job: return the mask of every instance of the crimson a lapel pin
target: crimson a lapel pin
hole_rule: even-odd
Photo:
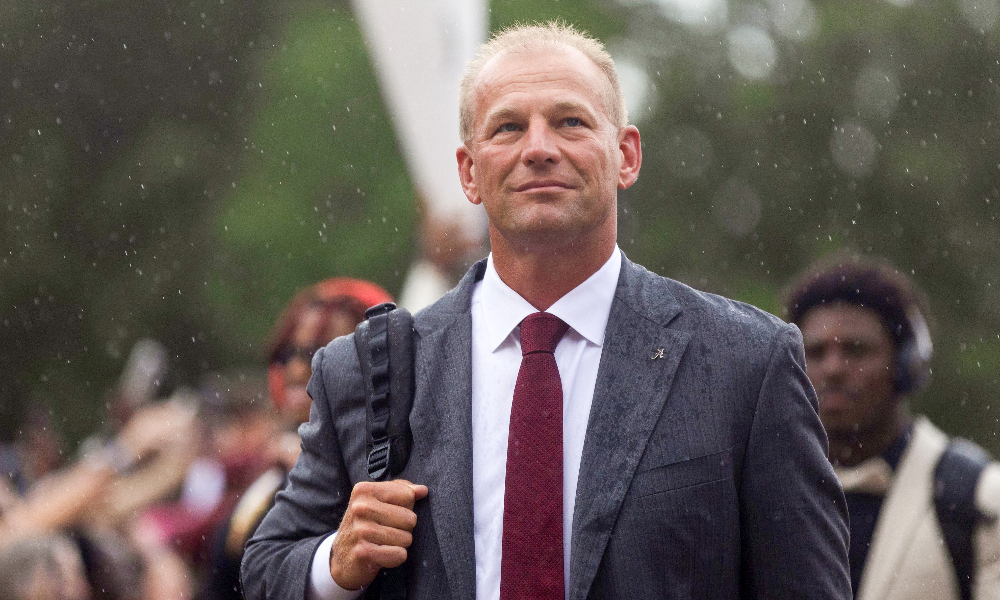
[[[655,352],[650,358],[650,360],[655,360],[664,358],[664,348],[658,348]]]

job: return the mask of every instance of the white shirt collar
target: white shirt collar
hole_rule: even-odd
[[[598,347],[602,346],[621,267],[621,254],[617,244],[611,256],[600,269],[549,307],[547,312],[560,318],[582,337]],[[486,335],[489,346],[494,352],[526,316],[539,311],[503,282],[496,271],[491,253],[478,295],[485,314]]]

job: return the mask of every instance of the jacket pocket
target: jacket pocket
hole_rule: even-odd
[[[666,464],[637,473],[633,481],[631,493],[637,498],[732,478],[732,463],[731,450],[727,449],[707,455]]]

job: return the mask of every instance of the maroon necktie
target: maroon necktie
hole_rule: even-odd
[[[522,360],[516,381],[511,412],[507,457],[503,525],[500,600],[564,600],[563,509],[563,398],[561,382],[553,351],[568,328],[567,324],[551,314],[539,312],[530,315],[521,322],[521,338]]]

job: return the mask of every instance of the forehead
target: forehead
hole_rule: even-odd
[[[570,46],[560,45],[539,45],[539,46],[505,51],[492,58],[483,68],[476,80],[475,91],[477,122],[485,117],[488,112],[502,104],[513,103],[521,99],[535,100],[541,96],[563,97],[589,103],[606,115],[605,99],[610,89],[610,83],[601,69],[581,51]]]
[[[876,342],[883,341],[892,344],[892,339],[878,312],[870,308],[854,304],[840,302],[828,305],[819,305],[807,311],[801,321],[801,329],[805,342],[833,339]]]
[[[320,332],[319,330],[323,319],[323,311],[319,307],[310,305],[303,309],[299,316],[292,334],[292,342],[297,345],[306,346],[313,342]]]

